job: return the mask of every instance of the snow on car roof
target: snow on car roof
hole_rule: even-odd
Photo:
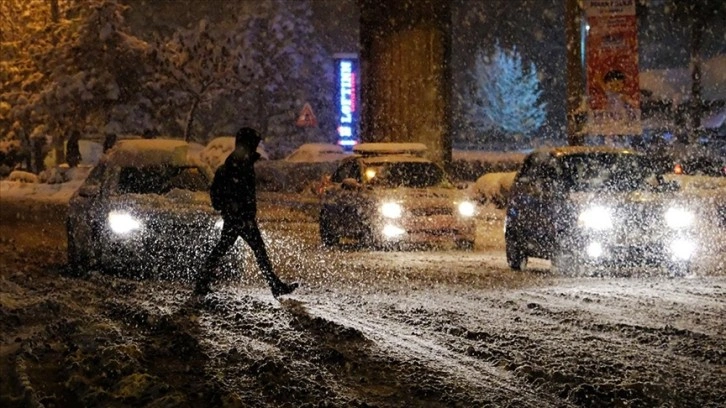
[[[634,150],[620,147],[608,146],[603,145],[601,146],[564,146],[540,148],[535,150],[536,153],[542,153],[560,156],[573,154],[594,153],[611,153],[634,154],[639,154]]]
[[[361,156],[361,161],[367,165],[381,164],[392,163],[409,162],[422,163],[431,163],[432,161],[426,158],[415,156],[408,154],[385,154],[387,155],[375,156]]]
[[[317,162],[336,161],[348,156],[344,151],[342,147],[336,144],[326,143],[304,143],[283,159],[289,162]]]
[[[426,145],[422,143],[409,143],[403,142],[399,143],[391,142],[372,142],[368,143],[362,143],[353,147],[353,152],[358,154],[365,155],[410,154],[420,155],[425,153],[428,149]]]
[[[130,167],[142,167],[167,164],[176,165],[186,165],[190,164],[190,160],[188,156],[189,148],[189,144],[183,140],[171,139],[132,139],[128,140],[119,140],[105,158],[106,161],[119,166]]]
[[[316,151],[326,151],[339,152],[343,152],[342,147],[336,144],[328,143],[304,143],[295,150]]]

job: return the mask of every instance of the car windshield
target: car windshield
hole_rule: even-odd
[[[579,155],[570,155],[563,157],[562,162],[568,186],[571,191],[597,191],[601,190],[614,191],[631,191],[650,188],[655,174],[644,156],[632,154],[600,153],[591,153]]]
[[[174,189],[181,189],[193,191],[206,191],[209,187],[209,182],[207,177],[198,167],[188,166],[155,166],[142,168],[132,167],[125,167],[121,169],[119,181],[119,193],[144,194],[164,194]]]
[[[368,166],[365,170],[365,178],[367,182],[376,185],[387,187],[401,187],[422,188],[440,185],[446,181],[444,173],[442,169],[434,163],[426,162],[392,162],[388,163],[380,163]]]

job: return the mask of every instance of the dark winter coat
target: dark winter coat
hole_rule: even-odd
[[[210,191],[210,197],[214,208],[222,213],[223,218],[233,218],[243,220],[254,220],[256,216],[256,181],[254,164],[260,157],[259,153],[247,147],[243,146],[233,151],[216,171]]]

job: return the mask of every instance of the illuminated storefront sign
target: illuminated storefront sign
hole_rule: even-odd
[[[349,150],[358,142],[358,103],[357,99],[358,75],[358,60],[356,54],[335,54],[336,78],[336,82],[338,90],[338,124],[337,128],[338,134],[338,142],[344,149]]]

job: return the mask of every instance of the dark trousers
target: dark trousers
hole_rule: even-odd
[[[254,254],[259,268],[264,278],[271,287],[277,287],[281,282],[274,272],[270,261],[256,220],[238,219],[229,217],[225,217],[220,240],[207,258],[200,279],[210,281],[216,279],[216,270],[222,258],[232,247],[235,243],[238,237],[242,237],[252,250]]]

